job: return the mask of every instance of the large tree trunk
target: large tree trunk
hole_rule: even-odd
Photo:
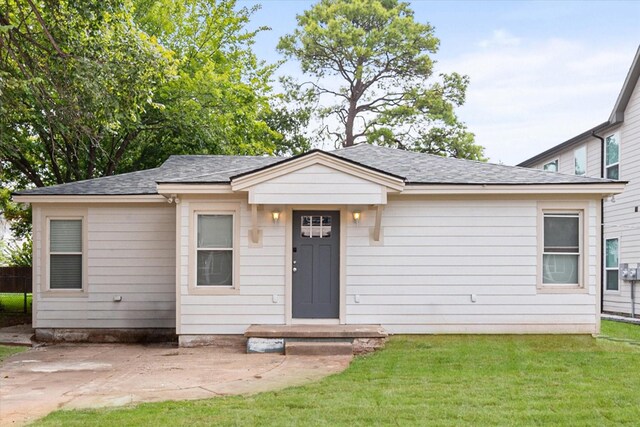
[[[343,142],[343,147],[348,147],[353,146],[355,142],[354,139],[354,124],[357,112],[357,106],[355,100],[352,99],[350,103],[345,125],[345,138]]]

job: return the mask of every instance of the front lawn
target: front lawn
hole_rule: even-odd
[[[392,338],[385,349],[371,356],[356,359],[345,372],[305,386],[246,397],[228,397],[197,401],[144,404],[131,408],[56,412],[41,420],[38,425],[80,425],[84,426],[125,425],[165,425],[169,426],[246,425],[414,425],[636,425],[640,419],[640,326],[603,321],[603,337],[596,339],[586,336],[397,336]]]
[[[20,352],[25,351],[29,348],[28,347],[18,346],[14,346],[0,345],[0,362],[4,361],[7,358],[15,354]]]

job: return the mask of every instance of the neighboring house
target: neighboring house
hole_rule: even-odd
[[[600,321],[599,244],[600,198],[623,191],[624,182],[548,173],[543,171],[448,158],[362,144],[330,152],[316,150],[291,158],[226,156],[172,156],[160,168],[19,192],[13,199],[33,206],[34,270],[33,325],[41,336],[73,327],[79,334],[114,329],[146,331],[159,328],[177,332],[183,345],[212,336],[242,334],[251,324],[272,325],[313,324],[381,325],[390,333],[598,333]]]
[[[635,266],[640,262],[640,60],[640,49],[638,49],[613,110],[607,121],[517,165],[554,171],[564,174],[572,174],[591,177],[605,177],[629,182],[623,194],[605,200],[603,204],[603,241],[604,254],[601,274],[603,278],[603,297],[602,308],[604,312],[631,315],[633,305],[636,316],[640,311],[640,297],[635,298],[632,305],[631,281],[620,280],[619,263],[625,263]]]

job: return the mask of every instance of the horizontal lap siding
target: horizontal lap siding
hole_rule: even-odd
[[[184,199],[181,203],[181,233],[180,334],[242,334],[250,324],[283,324],[285,318],[284,297],[285,289],[285,238],[284,215],[278,224],[273,223],[270,210],[263,209],[258,212],[259,220],[259,228],[262,232],[262,247],[249,247],[249,236],[252,223],[250,209],[245,201],[241,204],[239,249],[240,261],[239,294],[229,295],[190,295],[188,290],[189,246],[189,221],[190,203],[206,204],[205,200],[192,201]]]
[[[371,182],[322,165],[313,165],[291,173],[271,179],[252,188],[251,193],[255,199],[256,203],[321,204],[364,204],[381,202],[383,188],[379,185]]]
[[[619,131],[621,144],[620,155],[620,176],[622,180],[630,181],[623,193],[615,197],[615,203],[605,202],[605,238],[619,238],[620,250],[620,263],[640,264],[640,213],[635,211],[636,207],[640,206],[640,86],[637,84],[624,114],[624,121]],[[620,282],[618,292],[605,291],[603,307],[604,311],[631,314],[631,291],[629,282]],[[640,314],[640,285],[636,285],[636,299],[635,312]]]
[[[536,290],[537,254],[537,201],[447,201],[419,200],[405,201],[394,199],[385,207],[382,219],[383,245],[370,245],[370,229],[373,225],[374,215],[364,215],[360,225],[348,224],[347,271],[347,324],[380,323],[393,333],[488,332],[593,332],[595,327],[596,295],[596,203],[592,201],[587,215],[591,263],[588,294],[542,294]],[[476,303],[470,300],[473,293]]]
[[[86,223],[88,235],[88,247],[85,252],[88,271],[87,296],[70,298],[38,296],[37,307],[37,327],[44,328],[54,327],[103,328],[175,328],[175,206],[147,207],[88,207]],[[43,232],[38,225],[36,232],[37,244],[41,249]],[[122,302],[114,302],[114,296],[122,296]],[[38,272],[42,267],[38,250]],[[37,212],[46,215],[46,207]]]

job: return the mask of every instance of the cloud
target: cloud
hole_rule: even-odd
[[[491,37],[487,39],[482,40],[477,44],[482,48],[498,47],[511,46],[519,46],[521,39],[513,36],[505,30],[501,29],[497,29],[499,30],[494,30]]]
[[[637,46],[631,43],[612,50],[610,46],[594,47],[578,41],[556,38],[534,41],[517,38],[497,29],[491,37],[466,53],[439,61],[439,70],[446,72],[456,71],[470,76],[471,80],[465,105],[459,111],[459,116],[476,135],[476,141],[486,147],[486,153],[492,161],[516,164],[596,125],[607,119],[626,75]]]

